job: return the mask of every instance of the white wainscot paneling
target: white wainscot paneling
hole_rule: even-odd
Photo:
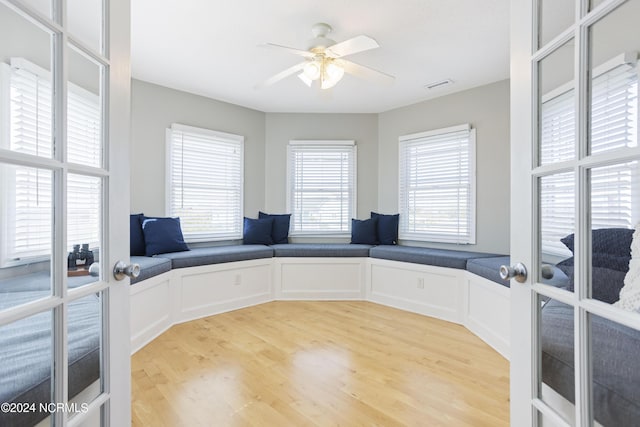
[[[276,258],[274,264],[274,282],[276,286],[275,299],[329,300],[334,299],[364,299],[366,258]]]
[[[371,259],[371,285],[367,293],[368,299],[375,302],[457,323],[462,323],[463,316],[464,282],[466,271],[454,269],[413,264],[401,262],[375,259]]]
[[[134,353],[167,329],[172,325],[171,315],[172,311],[170,288],[171,280],[171,272],[167,272],[162,274],[132,285],[130,291],[130,303],[131,311],[130,315],[131,335],[131,343],[132,353]]]
[[[467,273],[468,279],[468,291],[466,305],[464,325],[475,334],[509,360],[510,350],[510,289],[497,283],[471,273]]]
[[[271,259],[264,260],[253,260],[172,270],[179,275],[176,280],[180,290],[180,302],[176,317],[177,323],[216,314],[265,302],[272,300],[271,285]]]

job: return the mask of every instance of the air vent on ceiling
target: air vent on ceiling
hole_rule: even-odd
[[[450,79],[447,79],[435,82],[425,85],[424,88],[428,90],[432,90],[437,88],[441,88],[448,85],[452,84],[454,82]]]

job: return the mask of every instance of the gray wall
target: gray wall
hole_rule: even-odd
[[[371,210],[376,210],[378,193],[377,182],[378,149],[377,114],[324,114],[266,113],[266,149],[265,202],[265,210],[274,213],[284,212],[286,208],[286,160],[287,146],[290,140],[355,140],[357,148],[357,218],[368,218]]]
[[[395,213],[398,209],[398,140],[399,136],[462,124],[469,123],[476,129],[477,200],[476,219],[476,245],[465,245],[463,249],[475,250],[483,252],[509,253],[510,156],[509,125],[509,81],[503,81],[393,110],[379,114],[378,126],[379,140],[378,163],[378,207],[381,213]],[[454,249],[457,245],[410,242],[411,244]]]
[[[148,215],[165,215],[165,133],[172,123],[177,123],[241,135],[245,137],[245,167],[244,210],[249,215],[264,207],[265,145],[265,113],[133,79],[132,84],[132,107],[131,182],[131,212],[143,212]]]
[[[154,215],[165,215],[165,131],[173,122],[237,134],[245,136],[245,216],[256,217],[259,209],[273,214],[286,211],[286,148],[290,140],[321,139],[355,140],[358,148],[357,218],[368,218],[371,210],[387,213],[397,213],[398,136],[467,123],[477,129],[477,244],[463,248],[479,251],[509,253],[509,83],[504,81],[378,114],[331,114],[265,113],[136,80],[132,81],[132,136],[131,211]],[[456,247],[454,245],[408,242],[412,244],[438,247]]]

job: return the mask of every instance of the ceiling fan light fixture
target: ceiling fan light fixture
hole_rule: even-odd
[[[335,62],[330,62],[326,67],[326,73],[329,79],[333,80],[338,81],[344,76],[344,69],[340,66],[334,63]]]
[[[337,84],[341,80],[344,75],[344,69],[340,66],[336,64],[332,61],[326,61],[325,64],[322,75],[321,88],[323,89],[327,89],[331,88]]]
[[[305,65],[304,70],[303,72],[308,79],[314,81],[312,80],[316,80],[320,77],[321,71],[321,66],[315,60],[309,62]]]

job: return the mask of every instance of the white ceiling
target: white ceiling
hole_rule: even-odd
[[[509,73],[509,0],[167,0],[132,0],[132,72],[134,78],[267,112],[309,112],[376,113],[507,78]],[[267,42],[306,49],[312,24],[325,21],[335,29],[329,36],[339,42],[363,33],[377,40],[381,48],[353,55],[348,59],[395,76],[395,83],[388,88],[347,75],[327,94],[308,88],[295,75],[264,89],[255,89],[256,84],[301,61],[301,57],[257,46]],[[427,91],[423,85],[448,78],[456,82],[448,87]]]

